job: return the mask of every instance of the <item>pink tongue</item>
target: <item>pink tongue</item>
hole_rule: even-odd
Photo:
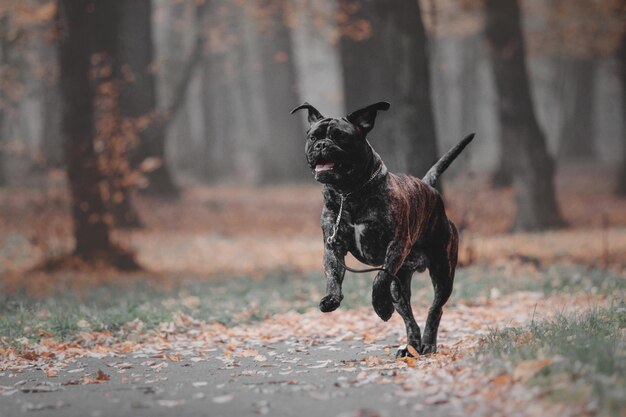
[[[333,169],[335,165],[333,162],[325,162],[323,163],[318,163],[315,167],[315,171],[318,172],[329,170]]]

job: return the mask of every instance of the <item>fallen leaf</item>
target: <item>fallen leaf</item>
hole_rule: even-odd
[[[309,366],[306,368],[313,369],[318,369],[323,368],[329,365],[332,361],[330,360],[327,360],[323,361],[318,361],[318,365],[315,365]]]
[[[513,379],[510,375],[506,374],[502,374],[497,376],[492,379],[492,383],[497,386],[500,387],[507,385],[511,383]]]
[[[133,364],[128,362],[122,362],[124,363],[120,363],[114,366],[117,368],[120,369],[129,369],[133,368]]]
[[[218,396],[213,398],[212,401],[215,403],[220,404],[229,402],[233,400],[234,396],[235,395],[229,394],[225,394],[227,395]]]
[[[108,375],[100,369],[98,371],[95,379],[98,381],[108,381],[110,380],[110,376]]]
[[[240,354],[241,357],[254,357],[260,354],[259,353],[257,350],[253,349],[245,349],[247,350],[243,350]]]
[[[176,400],[166,400],[162,399],[157,401],[157,404],[164,407],[169,407],[169,408],[185,404],[186,401],[184,399]]]
[[[415,358],[419,357],[420,355],[417,351],[412,345],[408,344],[407,347],[408,352]]]
[[[29,352],[26,352],[21,355],[22,357],[23,358],[30,361],[36,361],[39,357],[39,356],[36,352],[32,351],[27,351]]]
[[[406,363],[408,367],[412,367],[411,368],[416,366],[417,360],[416,358],[407,356],[408,357],[397,358],[396,361],[402,362]]]

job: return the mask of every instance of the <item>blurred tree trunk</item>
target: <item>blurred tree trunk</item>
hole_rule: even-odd
[[[265,148],[270,147],[269,124],[273,122],[267,116],[265,93],[266,89],[261,58],[261,43],[257,11],[262,14],[267,12],[258,8],[256,3],[251,2],[243,7],[226,0],[211,1],[208,26],[221,28],[219,32],[212,31],[210,36],[217,35],[209,43],[211,47],[211,59],[203,75],[203,84],[206,91],[203,104],[205,113],[209,115],[206,128],[212,136],[210,168],[230,179],[249,184],[256,184],[263,180]]]
[[[145,172],[148,182],[143,191],[151,195],[162,197],[177,197],[180,191],[173,181],[165,150],[165,130],[159,121],[157,115],[157,100],[154,70],[154,49],[152,35],[152,0],[134,0],[130,1],[118,0],[120,5],[118,40],[118,59],[121,66],[121,75],[124,80],[123,88],[120,89],[120,112],[125,119],[134,121],[139,141],[132,157],[132,164],[136,168],[147,158],[159,162],[155,169]]]
[[[212,72],[215,59],[213,56],[211,62],[204,63],[201,70],[202,98],[202,105],[205,139],[205,162],[202,168],[202,175],[206,180],[211,181],[219,177],[222,172],[221,162],[226,162],[222,159],[226,157],[215,152],[221,145],[218,141],[220,137],[218,128],[215,117],[218,106],[214,106],[213,101],[213,95],[217,88]]]
[[[462,92],[461,129],[465,132],[478,132],[478,113],[477,109],[480,97],[479,82],[479,75],[478,71],[480,62],[482,40],[479,35],[470,35],[462,40],[462,49],[461,86]],[[472,152],[471,146],[463,152]]]
[[[233,81],[231,62],[232,49],[210,50],[211,59],[204,63],[202,70],[203,110],[205,126],[207,155],[204,173],[209,180],[227,177],[233,173],[236,144],[232,131],[236,125],[235,114],[230,97],[230,91],[238,87]],[[206,20],[209,26],[216,24],[220,21],[224,23],[225,19],[212,11],[216,2],[212,0]],[[234,20],[232,16],[227,16],[227,24]]]
[[[544,135],[537,122],[530,93],[530,88],[525,59],[524,41],[521,26],[520,8],[517,0],[486,0],[486,36],[489,41],[492,63],[498,96],[498,105],[501,128],[502,148],[510,164],[517,207],[513,230],[540,230],[564,226],[556,200],[554,185],[554,163],[547,151]]]
[[[94,94],[90,80],[90,61],[94,52],[94,44],[95,14],[86,12],[94,3],[87,0],[59,0],[59,13],[64,29],[59,48],[60,74],[60,83],[63,102],[63,130],[66,137],[66,155],[68,179],[72,196],[72,213],[74,222],[75,254],[86,259],[90,259],[114,250],[109,234],[111,221],[103,191],[105,179],[98,166],[98,157],[94,145],[95,129],[94,110]]]
[[[123,82],[135,77],[131,68],[124,62],[128,58],[126,45],[134,43],[135,38],[127,35],[124,30],[127,25],[128,15],[136,11],[124,9],[127,5],[137,3],[120,0],[102,0],[94,3],[94,47],[95,54],[91,61],[92,67],[92,82],[94,86],[96,141],[101,144],[100,168],[106,179],[106,201],[113,220],[112,226],[123,228],[134,228],[142,226],[138,214],[133,202],[132,193],[134,189],[132,169],[129,160],[131,150],[135,145],[138,126],[142,126],[141,121],[128,117],[124,114],[128,108],[128,86]],[[140,95],[139,91],[134,91],[135,95]],[[149,125],[149,121],[142,124]]]
[[[0,186],[3,186],[7,184],[7,180],[5,171],[4,154],[4,141],[6,116],[9,104],[5,92],[1,89],[6,88],[6,84],[9,56],[9,51],[10,45],[8,37],[8,27],[9,23],[7,14],[0,17]]]
[[[618,63],[619,67],[619,77],[621,78],[622,88],[622,112],[623,116],[622,118],[623,122],[622,131],[623,138],[622,147],[622,159],[618,174],[616,191],[617,195],[626,196],[626,32],[622,36],[621,44],[617,52]]]
[[[130,180],[133,170],[138,170],[142,160],[150,155],[147,151],[152,143],[161,142],[164,134],[156,113],[156,90],[152,68],[151,5],[150,0],[135,0],[131,1],[113,0],[117,6],[117,29],[114,35],[115,61],[115,75],[119,84],[118,106],[120,129],[124,147],[123,152],[131,161],[125,168],[127,180],[118,185],[113,203],[113,212],[116,226],[127,229],[141,227],[142,223],[133,201],[133,193],[135,186]],[[148,189],[151,182],[150,173],[148,173]]]
[[[59,104],[61,100],[59,88],[57,83],[51,84],[45,81],[45,91],[43,92],[42,125],[42,149],[45,159],[47,168],[59,168],[64,166],[63,140],[61,128],[62,114]]]
[[[268,145],[263,148],[263,159],[264,163],[263,172],[264,181],[288,181],[301,180],[308,177],[308,171],[302,162],[303,147],[300,139],[303,131],[300,118],[294,117],[288,112],[300,103],[297,87],[296,74],[290,29],[287,25],[287,0],[263,0],[256,5],[264,14],[258,23],[260,35],[260,56],[264,89],[265,117],[270,121],[267,134],[269,139]]]
[[[58,57],[49,39],[42,39],[38,46],[40,58],[44,64],[42,80],[42,101],[41,116],[42,124],[40,145],[42,153],[45,159],[45,166],[48,168],[60,168],[64,166],[64,156],[62,128],[62,110],[60,105],[61,99],[61,95],[58,84],[59,72],[59,66]]]
[[[437,145],[433,109],[431,100],[429,62],[426,33],[422,22],[419,4],[416,0],[364,0],[360,1],[340,0],[340,9],[348,17],[342,28],[341,49],[346,105],[349,112],[376,101],[389,100],[393,107],[388,114],[380,115],[374,135],[381,136],[380,140],[372,140],[373,146],[381,151],[384,160],[387,154],[393,155],[391,161],[395,160],[398,168],[421,178],[437,159]],[[350,12],[356,7],[356,12]]]
[[[595,62],[593,58],[586,58],[576,59],[568,58],[565,63],[564,81],[562,99],[562,106],[564,107],[563,124],[559,141],[558,156],[560,160],[592,160],[595,154],[593,131],[594,100],[593,81]]]
[[[227,97],[227,78],[224,73],[226,62],[223,51],[209,50],[211,59],[203,62],[201,69],[202,101],[202,107],[205,137],[204,145],[205,149],[202,176],[210,182],[224,176],[232,162],[233,151],[230,147],[231,143],[226,132],[229,126],[226,122],[228,116],[231,112],[228,100],[222,98],[219,103],[214,99],[218,97],[223,98]],[[218,17],[217,9],[220,5],[214,0],[204,8],[200,10],[196,21],[200,29],[217,24],[217,20],[226,23],[223,17]],[[211,45],[211,40],[208,34],[204,34],[206,44]]]
[[[513,167],[512,169],[513,161],[509,160],[514,156],[510,151],[511,145],[509,143],[509,138],[500,137],[501,148],[497,166],[491,177],[491,183],[494,188],[503,188],[511,186],[513,182]]]

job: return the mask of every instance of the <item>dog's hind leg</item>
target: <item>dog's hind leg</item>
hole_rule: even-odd
[[[407,346],[398,350],[396,357],[412,356],[408,349],[409,344],[418,352],[421,347],[421,340],[420,329],[415,320],[410,302],[411,296],[411,282],[413,271],[409,269],[402,268],[398,271],[397,276],[402,285],[400,287],[394,280],[391,285],[391,290],[394,308],[403,319],[406,327],[407,337]]]
[[[438,329],[443,311],[443,307],[451,295],[453,287],[454,275],[457,261],[458,239],[458,235],[454,224],[450,223],[450,234],[446,245],[441,245],[429,253],[429,271],[434,290],[434,297],[433,302],[430,308],[425,326],[420,353],[424,354],[436,352]]]

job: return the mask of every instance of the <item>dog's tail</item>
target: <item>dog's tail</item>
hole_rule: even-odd
[[[464,149],[473,139],[476,134],[472,133],[465,137],[464,139],[451,149],[435,163],[423,177],[423,181],[429,185],[434,187],[438,180],[440,175],[444,172]]]

